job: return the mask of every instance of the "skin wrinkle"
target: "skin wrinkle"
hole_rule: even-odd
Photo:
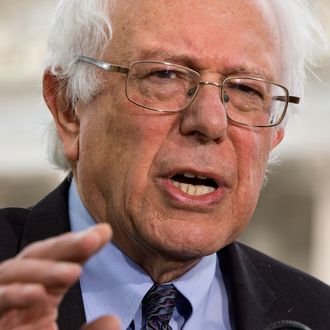
[[[268,27],[270,34],[277,33],[279,40],[278,46],[279,54],[286,69],[281,69],[286,79],[282,80],[284,85],[289,85],[291,93],[302,96],[303,93],[301,84],[304,79],[304,71],[302,67],[304,60],[309,70],[313,65],[315,58],[310,51],[306,52],[306,48],[319,49],[317,43],[317,39],[311,41],[311,31],[315,31],[317,36],[323,35],[319,25],[311,15],[305,17],[304,22],[301,21],[303,15],[300,13],[292,17],[291,13],[301,9],[305,12],[304,5],[300,8],[299,1],[294,0],[287,5],[275,0],[264,1],[260,0],[254,4],[253,1],[246,1],[242,0],[256,8],[256,4],[263,9],[264,12],[268,10],[269,14],[266,21],[275,22],[272,26]],[[73,85],[70,85],[74,95],[86,95],[86,100],[91,94],[90,85],[94,92],[97,84],[97,80],[90,79],[84,70],[77,70],[80,72],[75,72]],[[71,44],[71,55],[75,56],[80,51],[72,46],[73,40],[80,40],[81,31],[86,29],[86,25],[83,24],[82,29],[77,28],[72,41],[68,36],[68,29],[64,29],[64,36],[62,44],[56,37],[59,33],[53,34],[50,39],[57,47],[66,49],[67,44]],[[48,62],[53,68],[63,64],[65,68],[69,68],[67,72],[72,72],[77,65],[73,64],[74,59],[70,57],[70,63],[66,63],[61,52],[58,55],[50,52]],[[50,143],[50,157],[61,166],[66,167],[65,160],[58,149]],[[99,19],[103,14],[98,12],[97,5],[87,5],[91,7],[91,17],[93,26],[99,26],[99,31],[104,35]],[[105,1],[110,8],[114,2],[123,5],[125,1],[113,1]],[[63,20],[59,20],[56,27],[53,31],[61,32],[62,28],[60,26]],[[209,10],[211,14],[215,14],[212,10],[212,6],[202,3],[205,10]],[[131,5],[130,12],[139,12],[131,1]],[[291,106],[287,117],[299,107]],[[233,7],[229,2],[223,12],[227,12]],[[219,25],[215,28],[221,32],[227,26],[223,24],[219,30]],[[98,40],[102,39],[97,33],[94,38],[99,46]],[[106,29],[111,28],[111,23],[106,22]],[[109,9],[112,17],[116,12]],[[284,128],[287,119],[280,125]],[[68,14],[65,10],[61,16],[65,16]],[[195,40],[191,39],[191,44],[196,44]],[[175,5],[175,1],[171,1],[171,6]],[[95,68],[91,68],[86,71],[94,71]],[[82,15],[88,17],[87,13],[82,13]],[[87,82],[80,85],[79,81]],[[93,48],[88,43],[88,49]],[[51,130],[50,135],[56,134]],[[60,143],[53,142],[60,147]],[[79,49],[84,49],[84,47],[79,46]],[[168,15],[167,20],[172,19]],[[98,58],[104,58],[100,54]],[[60,79],[64,79],[67,77],[60,77]],[[76,11],[80,12],[79,7]],[[197,4],[193,3],[192,7]],[[88,65],[84,68],[88,69]]]
[[[126,99],[124,88],[125,75],[110,73],[98,71],[108,87],[87,104],[78,101],[77,108],[79,143],[75,153],[71,151],[71,159],[79,193],[85,206],[97,222],[109,222],[113,229],[113,241],[125,253],[147,271],[156,282],[168,281],[179,276],[189,269],[203,256],[214,252],[236,239],[248,222],[257,201],[270,150],[283,138],[283,131],[275,128],[267,129],[251,129],[237,126],[227,121],[223,106],[220,101],[218,89],[213,86],[203,86],[193,103],[182,113],[166,115],[140,108]],[[259,9],[249,6],[250,1],[230,0],[231,13],[227,11],[228,1],[206,0],[198,6],[192,6],[194,1],[170,1],[172,7],[164,0],[157,1],[144,0],[137,3],[129,0],[118,7],[113,19],[113,37],[104,54],[104,61],[126,65],[138,59],[155,45],[157,49],[176,49],[169,55],[182,54],[186,57],[182,63],[202,72],[204,80],[219,81],[222,77],[221,73],[231,73],[235,70],[258,72],[278,82],[280,69],[278,41],[269,34],[268,17],[261,17]],[[182,203],[170,196],[164,184],[168,172],[181,170],[200,171],[218,176],[226,183],[223,196],[215,204],[200,205],[195,199]],[[61,138],[65,144],[73,141],[71,134],[62,134]],[[204,9],[206,5],[212,13],[211,17]],[[149,26],[159,26],[156,31]],[[239,33],[243,28],[244,34]]]

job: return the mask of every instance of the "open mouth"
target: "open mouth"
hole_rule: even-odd
[[[214,192],[219,186],[215,180],[211,178],[206,177],[191,173],[181,173],[177,174],[170,178],[172,184],[178,188],[182,191],[192,196],[199,196]]]

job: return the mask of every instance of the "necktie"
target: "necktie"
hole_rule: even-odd
[[[142,312],[144,316],[145,320],[144,326],[141,328],[144,330],[171,330],[169,323],[175,307],[176,301],[178,295],[178,291],[170,284],[166,284],[160,285],[155,283],[153,286],[147,293],[143,299],[142,304]]]

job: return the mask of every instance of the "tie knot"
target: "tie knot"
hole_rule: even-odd
[[[145,324],[143,329],[148,330],[152,330],[171,329],[168,325],[174,310],[176,304],[176,300],[178,296],[178,292],[172,284],[166,284],[160,285],[155,283],[153,286],[147,293],[143,299],[142,304],[142,311],[145,318]]]

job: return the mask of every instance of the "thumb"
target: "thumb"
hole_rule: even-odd
[[[102,330],[106,329],[107,330],[121,330],[121,323],[118,317],[114,316],[103,316],[92,322],[85,325],[80,329],[83,330]]]

